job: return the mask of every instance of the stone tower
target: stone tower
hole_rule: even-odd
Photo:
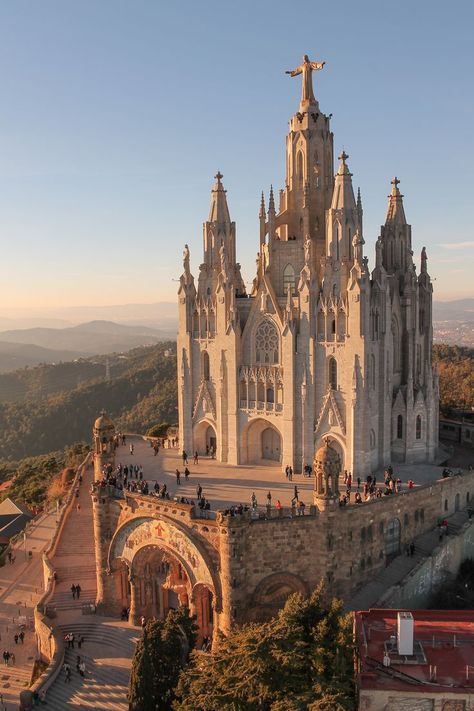
[[[305,58],[289,75],[302,75],[302,94],[298,110],[291,119],[286,140],[286,177],[276,205],[272,187],[267,205],[262,193],[259,215],[259,249],[251,294],[246,293],[236,255],[236,230],[231,218],[220,172],[212,189],[209,217],[203,228],[203,257],[196,286],[190,267],[189,247],[185,247],[179,291],[178,377],[181,445],[189,452],[215,450],[218,460],[234,464],[246,463],[291,464],[296,471],[312,461],[315,449],[327,439],[340,458],[341,467],[361,476],[393,461],[413,462],[433,460],[437,445],[438,391],[431,361],[432,329],[432,286],[427,270],[426,250],[422,251],[420,275],[416,274],[411,245],[411,227],[407,224],[397,178],[392,183],[387,217],[376,246],[375,268],[370,272],[364,246],[361,192],[355,197],[347,155],[343,150],[334,176],[333,139],[329,117],[322,113],[313,90],[312,73],[325,65]]]

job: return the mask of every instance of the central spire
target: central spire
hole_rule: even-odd
[[[219,170],[215,176],[216,181],[211,192],[211,203],[208,221],[222,223],[230,222],[230,217],[226,197],[226,192],[221,181],[222,181],[223,175]]]
[[[293,70],[284,72],[292,77],[302,74],[302,86],[301,105],[306,106],[317,103],[313,92],[312,79],[312,72],[315,71],[322,70],[326,62],[316,62],[310,61],[308,55],[304,55],[302,63]]]

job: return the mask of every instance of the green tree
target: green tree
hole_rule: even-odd
[[[128,698],[130,711],[166,711],[172,708],[174,692],[181,670],[188,661],[189,655],[195,644],[195,625],[186,608],[169,611],[165,621],[149,621],[144,629],[142,637],[137,644],[132,664]]]
[[[344,614],[341,601],[334,600],[327,606],[323,605],[324,593],[321,585],[306,599],[297,593],[290,597],[282,611],[271,621],[259,624],[248,624],[231,632],[227,637],[221,636],[215,653],[211,655],[193,654],[189,666],[182,671],[176,693],[177,699],[172,707],[177,711],[196,709],[203,711],[301,711],[309,709],[321,711],[352,711],[354,707],[352,615]]]

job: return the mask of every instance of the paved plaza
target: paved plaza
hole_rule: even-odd
[[[6,650],[15,655],[15,665],[10,662],[9,666],[2,666],[0,677],[0,710],[17,711],[20,691],[29,686],[31,676],[36,655],[36,641],[33,626],[33,609],[43,592],[43,577],[42,554],[52,538],[56,523],[56,510],[43,516],[29,526],[25,543],[22,538],[13,548],[15,561],[12,565],[7,560],[5,566],[0,569],[0,650],[2,654]],[[24,644],[15,644],[14,636],[19,630],[19,616],[26,617],[27,621]]]
[[[160,448],[160,453],[156,457],[149,442],[137,435],[127,435],[126,446],[120,445],[116,453],[116,463],[124,465],[142,465],[145,479],[151,488],[156,480],[161,486],[166,483],[171,498],[178,495],[196,501],[196,486],[201,485],[204,497],[210,501],[213,510],[225,509],[233,505],[246,504],[250,505],[253,491],[259,506],[266,506],[268,491],[272,496],[272,506],[279,500],[284,508],[291,506],[295,484],[298,489],[299,497],[307,506],[311,504],[315,476],[306,477],[301,474],[293,474],[293,481],[288,481],[280,464],[258,465],[232,465],[222,464],[208,457],[200,457],[197,465],[193,464],[193,456],[188,452],[188,467],[190,474],[188,481],[185,480],[181,450]],[[412,479],[416,486],[423,485],[441,478],[443,468],[435,465],[423,464],[421,465],[394,465],[394,474],[402,479],[402,490],[406,490],[408,480]],[[176,484],[176,468],[181,472],[181,485]],[[346,491],[342,475],[339,483],[341,493]],[[377,480],[383,485],[383,471],[378,471]],[[129,445],[134,444],[134,455],[130,454]],[[352,487],[352,492],[356,491],[356,482]]]

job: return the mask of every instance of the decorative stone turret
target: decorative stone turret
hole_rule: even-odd
[[[341,469],[341,460],[339,455],[335,449],[331,447],[329,438],[326,438],[324,443],[317,451],[314,458],[315,486],[314,499],[315,504],[321,509],[326,509],[329,505],[333,505],[339,499],[339,489],[338,482]]]
[[[107,415],[104,409],[96,420],[93,427],[94,449],[95,454],[102,455],[108,455],[113,454],[114,450],[115,427],[113,423]]]

